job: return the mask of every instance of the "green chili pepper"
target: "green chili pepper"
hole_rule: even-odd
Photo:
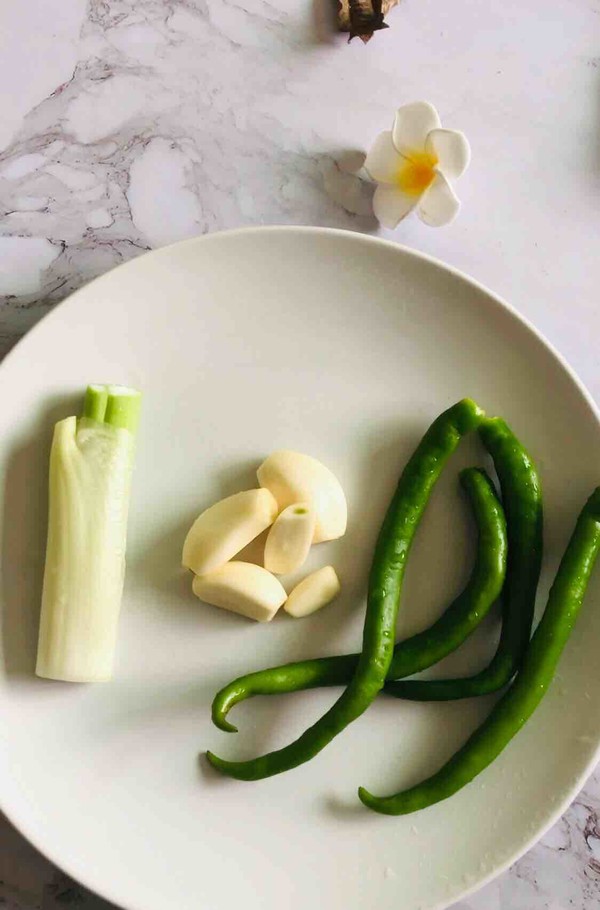
[[[503,510],[491,481],[483,470],[469,467],[460,474],[462,485],[468,495],[478,529],[477,553],[470,579],[462,592],[430,628],[396,644],[387,679],[396,679],[418,672],[436,663],[457,648],[480,623],[500,594],[505,576],[507,552],[506,524]],[[345,685],[350,681],[358,663],[359,655],[353,654],[301,661],[248,674],[231,682],[216,695],[212,708],[213,722],[221,729],[234,733],[237,728],[226,720],[229,710],[237,703],[255,695],[277,694],[324,686]]]
[[[450,408],[434,421],[403,471],[377,540],[369,581],[367,605],[363,636],[363,647],[354,676],[345,691],[331,708],[293,743],[279,750],[249,761],[235,762],[226,761],[209,752],[206,757],[214,767],[230,776],[246,780],[256,780],[286,771],[307,761],[319,752],[340,732],[367,709],[383,686],[393,654],[395,628],[406,563],[411,544],[433,488],[444,466],[463,435],[479,425],[484,414],[472,400],[465,399]]]
[[[416,786],[392,796],[377,798],[361,787],[358,796],[366,806],[380,813],[394,815],[406,814],[425,808],[450,796],[467,784],[494,760],[526,722],[541,701],[553,678],[560,656],[572,630],[581,607],[594,564],[600,550],[600,486],[589,498],[578,519],[550,592],[545,612],[533,636],[516,679],[483,723],[471,736],[460,750],[434,775]]]
[[[482,423],[479,432],[484,445],[492,457],[500,482],[508,532],[508,558],[505,587],[503,593],[503,622],[500,640],[494,657],[485,669],[473,676],[464,678],[435,680],[405,680],[387,682],[385,692],[400,698],[423,701],[456,699],[482,695],[496,691],[506,685],[518,670],[530,638],[543,548],[543,522],[541,486],[536,468],[532,460],[502,418],[487,418]]]

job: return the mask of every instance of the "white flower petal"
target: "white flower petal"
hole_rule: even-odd
[[[391,131],[379,133],[364,162],[364,167],[374,180],[383,183],[394,183],[402,163],[402,159],[393,144]]]
[[[426,141],[426,151],[434,155],[438,160],[438,166],[447,178],[455,179],[461,176],[467,168],[470,161],[471,153],[470,146],[466,137],[462,132],[444,129],[434,129],[428,135]]]
[[[430,132],[441,127],[440,119],[435,108],[427,102],[422,101],[409,104],[399,108],[396,114],[392,132],[392,137],[394,145],[401,154],[409,155],[411,150],[424,151],[426,139]]]
[[[450,185],[442,173],[438,172],[435,179],[431,185],[425,192],[419,201],[418,210],[419,217],[426,225],[437,227],[450,223],[458,213],[460,206],[460,202],[454,193]]]
[[[379,184],[373,198],[373,209],[375,216],[382,226],[392,229],[396,227],[401,220],[412,211],[418,201],[415,197],[405,194],[399,187],[386,184]]]

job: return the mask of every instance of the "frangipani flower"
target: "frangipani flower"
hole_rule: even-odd
[[[460,177],[467,167],[470,159],[470,146],[463,133],[442,128],[436,108],[426,102],[416,102],[402,107],[397,111],[392,130],[380,134],[366,157],[364,167],[372,178],[378,183],[373,200],[374,215],[382,225],[394,229],[401,220],[415,208],[422,221],[431,226],[442,226],[453,220],[461,206],[449,181]]]

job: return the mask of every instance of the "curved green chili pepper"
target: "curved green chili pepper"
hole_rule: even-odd
[[[518,670],[529,641],[533,619],[537,586],[541,569],[543,522],[541,486],[536,468],[532,460],[505,422],[500,418],[487,418],[482,423],[479,432],[484,445],[492,457],[500,482],[508,532],[508,559],[505,585],[502,598],[504,603],[501,636],[494,658],[485,669],[471,677],[437,680],[405,680],[387,682],[385,692],[399,698],[424,701],[456,699],[482,695],[494,692],[506,685]]]
[[[461,472],[460,479],[469,499],[478,529],[477,553],[470,579],[462,592],[431,627],[396,644],[387,679],[396,679],[416,673],[436,663],[457,648],[482,620],[498,597],[504,582],[507,554],[506,524],[503,510],[491,481],[483,469],[469,468]],[[278,694],[323,686],[344,685],[350,681],[358,663],[359,654],[352,654],[296,662],[248,674],[233,681],[216,694],[212,708],[212,717],[216,727],[229,732],[236,732],[236,727],[226,720],[229,710],[237,703],[255,695]]]
[[[209,752],[206,757],[214,767],[228,775],[242,780],[257,780],[280,773],[302,764],[318,753],[340,732],[367,709],[383,686],[393,654],[395,628],[407,557],[419,522],[425,510],[430,494],[448,459],[457,446],[462,436],[480,424],[484,412],[472,401],[464,399],[439,416],[430,427],[403,471],[379,534],[369,578],[368,596],[363,636],[363,647],[354,676],[345,691],[331,708],[293,743],[281,749],[249,761],[236,762],[226,761]]]
[[[580,515],[561,562],[550,592],[545,612],[532,638],[515,681],[496,705],[489,716],[460,749],[436,774],[416,786],[392,796],[377,798],[363,788],[359,789],[359,797],[366,806],[380,813],[394,815],[406,814],[425,808],[450,796],[466,785],[495,759],[534,712],[552,681],[560,656],[572,630],[581,607],[594,564],[600,550],[600,486],[589,498]]]

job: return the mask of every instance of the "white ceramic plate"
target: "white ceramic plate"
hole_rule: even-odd
[[[428,775],[453,752],[490,708],[491,699],[423,706],[382,698],[311,763],[274,779],[249,784],[218,778],[197,757],[207,746],[226,756],[249,756],[285,743],[320,715],[336,696],[332,690],[255,701],[234,709],[239,735],[223,735],[210,724],[210,696],[231,677],[275,662],[354,649],[360,641],[366,577],[375,533],[404,461],[433,417],[465,394],[508,419],[539,462],[546,495],[545,573],[540,602],[582,502],[599,479],[600,427],[593,405],[569,369],[537,334],[489,292],[448,268],[406,249],[358,235],[325,230],[274,228],[208,236],[149,254],[93,282],[48,316],[10,355],[0,370],[0,454],[4,479],[2,511],[2,631],[0,794],[2,807],[27,838],[74,877],[129,910],[281,910],[369,910],[428,910],[446,905],[500,871],[523,852],[564,809],[591,768],[600,738],[600,579],[597,575],[556,680],[537,714],[494,764],[457,796],[413,817],[391,818],[371,814],[356,801],[359,783],[384,794]],[[32,676],[45,534],[47,459],[52,424],[73,410],[87,381],[113,381],[138,385],[145,393],[131,516],[128,570],[114,682],[85,686],[38,681]],[[313,549],[312,565],[335,564],[343,581],[343,597],[321,613],[300,622],[283,615],[264,627],[196,602],[179,564],[181,542],[193,517],[216,498],[255,484],[254,469],[267,452],[283,446],[312,453],[333,468],[347,492],[351,520],[345,539]],[[461,447],[437,489],[411,556],[401,620],[402,634],[427,626],[465,582],[473,548],[469,516],[457,490],[457,468],[485,460],[475,441]],[[435,673],[474,670],[493,652],[496,617]]]

